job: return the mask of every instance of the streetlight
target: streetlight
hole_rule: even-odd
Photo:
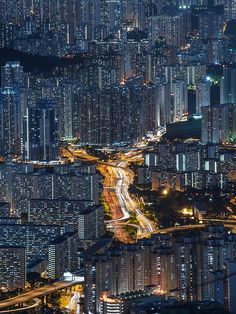
[[[163,195],[166,196],[168,195],[168,190],[166,189],[165,188],[162,192]]]

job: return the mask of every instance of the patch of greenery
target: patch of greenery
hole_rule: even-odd
[[[100,198],[100,202],[103,207],[104,211],[105,217],[107,220],[112,219],[111,211],[110,207],[108,203],[103,195],[101,195]]]

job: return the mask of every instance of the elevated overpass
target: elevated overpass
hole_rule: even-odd
[[[10,313],[10,310],[5,311],[10,308],[11,308],[17,305],[21,305],[25,304],[30,301],[36,299],[40,299],[46,296],[57,292],[64,289],[69,288],[76,285],[82,284],[84,281],[84,277],[80,276],[82,277],[75,276],[72,280],[68,280],[68,278],[64,280],[56,282],[52,284],[41,287],[20,295],[0,302],[0,313]],[[13,312],[20,311],[24,310],[30,307],[25,307],[21,306],[21,308],[13,310],[11,310]]]
[[[208,224],[207,223],[203,223],[201,224],[183,225],[170,227],[168,228],[158,229],[150,233],[144,234],[143,233],[140,237],[139,235],[139,239],[147,237],[150,237],[150,235],[165,234],[172,233],[180,231],[185,231],[197,229],[201,229],[205,228]],[[225,226],[223,227],[229,228],[235,232],[236,232],[236,221],[230,220],[223,220],[215,219],[208,221],[210,220],[205,219],[210,223],[212,222],[219,223]]]

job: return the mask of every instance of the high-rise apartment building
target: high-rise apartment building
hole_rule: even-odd
[[[27,265],[38,260],[43,259],[47,260],[48,256],[48,251],[49,243],[61,235],[65,232],[63,227],[54,225],[40,225],[26,224],[24,225],[20,224],[13,223],[9,224],[1,224],[0,233],[0,246],[20,246],[25,248],[26,261]]]
[[[18,288],[24,289],[25,287],[26,274],[25,251],[25,247],[15,246],[4,246],[1,242],[0,251],[0,257],[1,261],[0,266],[0,282],[1,288],[8,290],[14,290]]]
[[[172,93],[173,105],[172,114],[173,120],[171,121],[178,121],[183,119],[184,117],[188,112],[188,102],[187,91],[187,87],[185,82],[180,80],[177,80],[172,83]]]
[[[79,212],[77,226],[78,232],[78,236],[80,240],[90,240],[99,239],[103,236],[105,232],[104,217],[104,209],[100,206],[92,206]]]
[[[6,65],[1,67],[1,86],[4,87],[22,86],[24,82],[24,75],[23,68],[20,64],[19,62],[7,62]]]
[[[23,155],[25,159],[36,161],[44,161],[59,160],[59,152],[60,142],[58,128],[58,122],[55,110],[55,106],[53,101],[49,100],[42,100],[33,107],[27,108],[27,115],[25,119],[24,133],[23,142]]]
[[[19,97],[19,93],[16,87],[6,87],[0,90],[0,154],[3,156],[9,156],[20,155],[20,151],[22,130],[22,120],[20,104]]]
[[[51,242],[49,246],[48,261],[48,269],[49,277],[54,280],[62,278],[63,274],[66,272],[73,272],[77,271],[78,263],[78,255],[77,257],[78,244],[77,233],[66,233],[66,234],[58,238]]]
[[[185,28],[184,30],[182,16],[180,15],[173,16],[165,15],[162,15],[158,16],[151,16],[149,19],[149,38],[153,46],[157,40],[162,37],[163,37],[167,45],[179,47],[180,46],[185,42],[184,34]]]
[[[200,116],[202,109],[202,107],[209,106],[210,106],[210,82],[208,81],[199,81],[196,86],[196,114],[199,114]]]
[[[236,93],[235,89],[236,73],[236,68],[232,67],[224,67],[223,70],[223,76],[221,80],[221,82],[220,89],[221,87],[220,94],[220,100],[221,104],[225,104],[236,103]]]
[[[236,104],[232,104],[228,103],[228,104],[203,107],[202,110],[202,143],[226,143],[235,142],[236,134]]]

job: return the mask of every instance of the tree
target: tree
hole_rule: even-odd
[[[27,280],[31,286],[32,290],[34,288],[36,283],[39,282],[40,282],[41,278],[40,274],[36,272],[29,272],[27,275]]]

